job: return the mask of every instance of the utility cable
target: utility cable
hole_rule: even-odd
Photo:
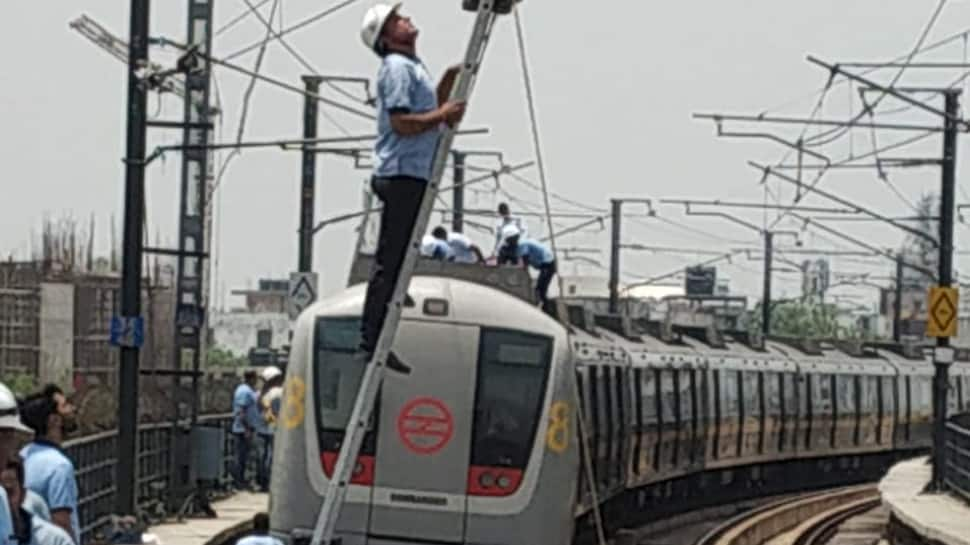
[[[558,256],[555,237],[555,229],[552,221],[550,200],[543,156],[531,77],[527,58],[526,47],[521,15],[521,6],[516,5],[514,11],[514,20],[523,81],[529,113],[533,144],[541,186],[541,190],[545,208],[549,240],[553,255]],[[557,274],[560,292],[563,293],[562,277]]]
[[[259,49],[252,73],[253,74],[244,93],[239,123],[237,129],[237,144],[241,143],[244,135],[250,102],[266,51],[268,42],[264,42],[263,46]],[[216,190],[221,182],[226,171],[232,159],[241,154],[241,148],[235,148],[228,155],[221,166],[215,182],[210,193],[210,197]],[[271,25],[277,9],[279,5],[279,0],[274,0],[270,12],[269,26],[267,30],[267,36],[272,33]],[[251,4],[246,0],[247,5]]]
[[[230,61],[236,58],[260,47],[263,42],[268,42],[275,39],[279,39],[288,34],[305,27],[339,11],[357,2],[357,0],[345,0],[326,9],[321,12],[303,20],[277,33],[274,33],[269,39],[249,45],[241,49],[226,57],[225,60]]]
[[[218,29],[213,35],[213,37],[217,37],[224,33],[236,25],[252,15],[252,11],[248,9],[242,11],[242,12]],[[256,6],[256,8],[260,8],[269,2],[271,0],[261,0]]]
[[[319,71],[315,68],[298,52],[285,40],[280,37],[279,42],[296,61],[306,70],[311,74],[319,76]],[[368,99],[361,99],[330,81],[325,79],[323,83],[338,93],[349,99],[364,105],[369,105]],[[243,0],[252,11],[266,27],[270,33],[274,32],[270,23],[266,21],[256,8],[252,5],[251,0]],[[268,41],[270,36],[266,36]]]

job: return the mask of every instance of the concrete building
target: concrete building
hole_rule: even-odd
[[[252,365],[283,364],[285,361],[285,348],[289,343],[290,322],[286,306],[289,283],[287,279],[259,279],[257,289],[239,289],[230,291],[232,295],[243,298],[243,306],[234,308],[227,312],[212,313],[209,318],[209,326],[213,346],[227,350],[238,357],[247,357]]]

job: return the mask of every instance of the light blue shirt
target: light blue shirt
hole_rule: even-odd
[[[500,216],[496,224],[495,231],[496,242],[493,253],[497,254],[503,244],[502,235],[502,229],[505,225],[512,224],[516,225],[520,232],[520,239],[527,237],[527,227],[520,218],[513,216]]]
[[[236,545],[283,545],[281,540],[278,539],[269,535],[251,535],[242,538],[237,541]]]
[[[30,520],[30,541],[11,540],[11,545],[76,545],[69,534],[59,527],[33,514],[28,512]]]
[[[41,496],[33,491],[27,488],[22,505],[22,507],[30,513],[44,520],[49,522],[51,519],[49,508],[47,504]]]
[[[70,509],[71,524],[75,541],[80,544],[80,528],[78,514],[78,487],[76,482],[74,465],[61,449],[49,443],[34,441],[25,446],[20,453],[24,461],[25,479],[25,486],[39,495],[47,504],[51,511]]]
[[[13,522],[9,508],[9,500],[3,487],[0,487],[0,545],[9,545],[11,541],[11,536],[13,533]]]
[[[256,391],[247,384],[243,383],[238,386],[234,392],[233,397],[233,416],[232,433],[244,433],[246,429],[244,422],[254,431],[258,431],[265,427],[265,423],[260,412],[258,404],[258,395]]]
[[[527,258],[531,267],[538,268],[542,265],[551,263],[554,259],[552,252],[545,246],[537,242],[530,239],[527,239],[518,241],[517,250],[517,255],[521,258]]]
[[[440,128],[409,136],[402,136],[393,131],[390,120],[390,112],[400,110],[410,113],[425,113],[438,108],[436,88],[426,68],[420,60],[398,53],[390,53],[384,57],[377,79],[378,134],[374,151],[375,175],[379,177],[407,176],[427,180],[431,177],[432,164],[439,140]]]

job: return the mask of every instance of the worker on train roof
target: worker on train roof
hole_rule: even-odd
[[[538,301],[543,307],[548,300],[547,295],[548,289],[553,277],[557,272],[557,267],[555,257],[548,247],[532,239],[522,238],[519,230],[513,223],[503,227],[502,236],[504,243],[501,254],[505,256],[514,257],[522,260],[523,267],[531,266],[539,271],[539,275],[536,281],[535,292]]]
[[[426,235],[423,237],[420,251],[422,256],[445,261],[455,261],[455,253],[447,241],[447,231],[441,227],[437,227],[433,230],[431,235]]]
[[[432,236],[436,239],[444,241],[449,245],[454,257],[454,261],[460,263],[475,263],[484,264],[485,260],[484,256],[479,247],[463,234],[458,232],[449,232],[443,227],[439,226],[432,232]]]
[[[511,215],[510,209],[507,203],[500,202],[497,209],[499,216],[495,229],[495,246],[493,250],[493,255],[499,255],[500,248],[503,246],[504,240],[502,235],[503,229],[506,225],[513,225],[517,227],[522,238],[528,237],[527,228],[523,221],[519,217]]]
[[[447,70],[436,87],[427,69],[417,54],[418,30],[409,17],[401,14],[401,2],[390,5],[380,4],[368,9],[362,22],[361,37],[366,47],[382,58],[377,78],[377,138],[375,143],[372,188],[383,204],[377,249],[365,300],[361,347],[364,353],[372,353],[383,325],[388,306],[432,170],[432,165],[442,130],[445,125],[456,126],[465,114],[464,102],[448,100],[461,67],[453,66]]]

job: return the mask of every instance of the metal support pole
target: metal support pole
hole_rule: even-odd
[[[300,207],[299,254],[298,271],[303,272],[311,272],[313,267],[313,250],[312,245],[315,207],[316,153],[310,149],[312,144],[306,144],[303,149],[302,156]],[[305,140],[312,140],[317,138],[318,117],[318,102],[315,98],[319,93],[319,89],[323,78],[319,76],[303,76],[306,94],[304,102],[303,135]]]
[[[142,250],[144,207],[144,166],[146,142],[147,95],[138,74],[142,67],[148,65],[148,47],[150,12],[150,0],[131,0],[128,78],[127,136],[122,277],[120,311],[123,317],[138,317],[141,312]],[[122,515],[134,515],[136,511],[136,495],[139,350],[138,346],[121,346],[120,351],[118,420],[118,450],[115,480],[117,491],[115,510]]]
[[[621,216],[622,200],[616,199],[611,200],[612,209],[611,232],[611,254],[610,267],[609,290],[609,312],[613,314],[618,313],[619,283],[620,259],[621,221]]]
[[[452,230],[459,233],[463,232],[464,189],[465,158],[465,154],[459,151],[453,151],[453,181],[454,185],[453,196]]]
[[[903,291],[903,258],[901,254],[896,256],[896,275],[895,294],[893,308],[893,341],[899,343],[901,339],[901,302]]]
[[[952,270],[955,193],[955,182],[959,105],[959,89],[950,89],[945,94],[945,110],[941,186],[941,204],[939,230],[939,287],[950,287],[952,282]],[[933,398],[934,408],[932,484],[935,490],[942,490],[944,486],[945,470],[945,431],[947,411],[948,369],[953,360],[949,337],[938,337],[934,357],[935,370]]]
[[[764,240],[764,261],[763,284],[762,309],[762,332],[764,337],[767,338],[770,332],[771,300],[771,276],[773,256],[773,233],[769,231],[763,232]]]

